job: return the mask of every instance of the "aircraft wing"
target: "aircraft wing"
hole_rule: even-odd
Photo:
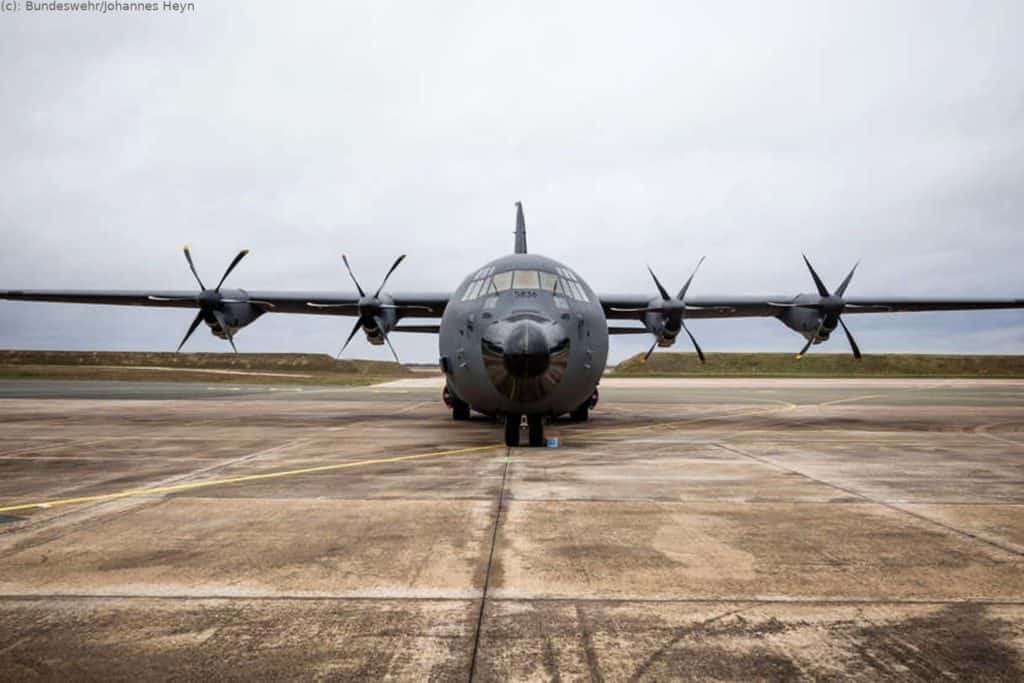
[[[248,293],[254,303],[262,301],[274,305],[266,310],[270,312],[297,313],[317,313],[337,315],[354,315],[356,310],[355,304],[359,299],[358,292],[281,292],[253,291]],[[450,297],[450,293],[396,292],[387,292],[393,300],[393,305],[398,306],[400,310],[400,317],[429,318],[442,317]]]
[[[92,304],[170,307],[180,307],[191,308],[197,306],[192,302],[187,302],[183,300],[196,297],[195,291],[140,291],[118,290],[0,290],[0,299],[34,301]]]
[[[767,297],[725,296],[714,296],[710,297],[689,297],[685,300],[688,307],[686,318],[711,318],[773,316],[778,315],[781,309],[770,306],[775,299]],[[645,313],[643,309],[659,303],[649,292],[644,294],[622,294],[598,295],[607,319],[616,320],[643,319]],[[787,301],[794,297],[778,297],[778,300]]]
[[[173,290],[0,290],[0,299],[85,304],[191,308],[199,308],[196,290]],[[360,298],[357,292],[292,292],[224,290],[225,300],[232,302],[249,303],[267,313],[294,313],[336,315],[356,315],[355,303]],[[443,313],[450,295],[446,293],[390,293],[395,305],[401,307],[401,317],[440,317]]]
[[[919,299],[907,297],[851,297],[846,299],[846,307],[843,313],[876,313],[899,312],[944,311],[1001,309],[1024,308],[1024,299],[1002,298],[975,299],[969,298],[925,298]]]
[[[1005,309],[1024,308],[1024,298],[924,298],[902,297],[847,297],[842,314]],[[800,295],[779,295],[775,296],[702,296],[686,297],[686,319],[748,317],[776,317],[787,308],[813,305],[812,301],[804,301]],[[600,301],[608,319],[623,320],[631,319],[642,320],[644,315],[643,309],[652,305],[657,306],[658,302],[648,294],[599,295]]]

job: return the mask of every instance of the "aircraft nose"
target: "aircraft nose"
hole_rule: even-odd
[[[482,341],[483,359],[488,376],[501,393],[514,400],[526,401],[537,400],[548,394],[561,379],[567,367],[569,356],[569,338],[555,322],[538,317],[507,319],[494,324],[484,333]]]
[[[545,372],[550,364],[551,349],[545,331],[538,322],[530,320],[522,320],[512,324],[505,336],[502,355],[504,366],[511,375],[522,378],[535,377]]]

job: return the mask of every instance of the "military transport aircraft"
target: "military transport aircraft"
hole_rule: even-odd
[[[394,332],[438,333],[441,369],[446,380],[442,395],[455,420],[468,420],[471,409],[504,420],[506,445],[518,447],[524,415],[530,447],[544,445],[543,420],[567,414],[574,420],[584,421],[598,399],[598,385],[606,364],[609,335],[647,333],[655,337],[645,359],[658,347],[672,347],[681,331],[686,333],[703,363],[704,353],[685,323],[687,318],[772,316],[807,339],[797,358],[841,327],[856,359],[862,354],[842,316],[855,313],[1022,308],[1024,299],[924,299],[889,297],[845,297],[856,265],[834,291],[830,291],[804,256],[817,292],[785,296],[686,296],[697,269],[673,297],[648,267],[658,294],[599,295],[571,268],[555,260],[528,252],[522,204],[517,203],[514,253],[494,260],[471,272],[452,293],[392,293],[383,291],[388,279],[405,257],[401,255],[386,273],[380,286],[369,295],[355,278],[346,256],[342,259],[358,292],[280,292],[222,288],[226,279],[248,252],[238,252],[214,288],[207,288],[199,276],[187,245],[183,251],[200,291],[0,290],[0,298],[27,301],[196,308],[197,312],[179,346],[179,350],[202,322],[234,348],[234,334],[265,313],[304,313],[352,316],[356,319],[341,352],[361,329],[371,344],[387,344],[395,354],[389,335]],[[405,318],[441,318],[438,324],[398,324]],[[608,319],[638,321],[642,326],[609,326]]]

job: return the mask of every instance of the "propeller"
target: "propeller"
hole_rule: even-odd
[[[672,339],[681,330],[685,331],[690,339],[701,362],[706,363],[704,354],[693,334],[686,325],[684,319],[686,310],[698,310],[702,308],[686,305],[685,298],[688,290],[695,276],[705,257],[701,257],[693,271],[675,298],[671,296],[648,265],[648,270],[662,299],[661,305],[635,308],[611,308],[610,310],[620,312],[647,313],[654,312],[661,313],[665,318],[663,332],[669,332]],[[660,334],[643,358],[643,363],[647,361],[660,341],[665,337]]]
[[[390,267],[377,289],[372,295],[368,295],[354,275],[346,254],[342,254],[342,258],[349,275],[355,285],[360,297],[357,301],[324,303],[318,302],[307,302],[308,306],[315,308],[346,308],[354,310],[359,315],[338,354],[339,358],[361,327],[370,330],[379,330],[383,339],[388,346],[397,362],[401,361],[388,337],[386,324],[382,317],[383,311],[392,310],[398,312],[410,310],[432,311],[429,307],[416,305],[398,305],[382,302],[380,295],[387,281],[402,261],[406,258],[405,254],[399,256]]]
[[[212,320],[216,321],[226,337],[235,353],[238,353],[232,334],[223,313],[223,304],[234,303],[252,303],[273,306],[273,303],[225,297],[220,294],[220,290],[225,280],[243,258],[250,252],[246,249],[241,250],[230,263],[214,289],[207,289],[196,270],[188,245],[184,245],[183,249],[184,255],[191,271],[200,287],[200,292],[194,297],[165,297],[151,296],[147,298],[156,301],[195,301],[199,308],[197,313],[176,351],[181,349],[203,320]]]
[[[843,297],[859,264],[855,264],[834,293],[830,292],[805,255],[802,256],[809,270],[819,295],[819,301],[811,303],[771,303],[772,306],[792,308],[796,307],[817,309],[821,314],[821,320],[815,332],[796,356],[798,360],[807,352],[816,339],[826,330],[830,332],[838,325],[843,329],[855,359],[861,359],[862,355],[858,345],[840,315],[847,309],[857,308],[857,305],[847,303]]]

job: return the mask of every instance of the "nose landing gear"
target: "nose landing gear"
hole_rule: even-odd
[[[530,447],[541,447],[545,445],[542,415],[527,415],[525,419],[528,432],[528,443]],[[510,414],[505,416],[505,445],[509,447],[518,447],[520,443],[520,429],[524,420],[522,415]]]
[[[508,447],[518,447],[520,438],[520,429],[521,415],[510,414],[505,416],[505,445]]]

